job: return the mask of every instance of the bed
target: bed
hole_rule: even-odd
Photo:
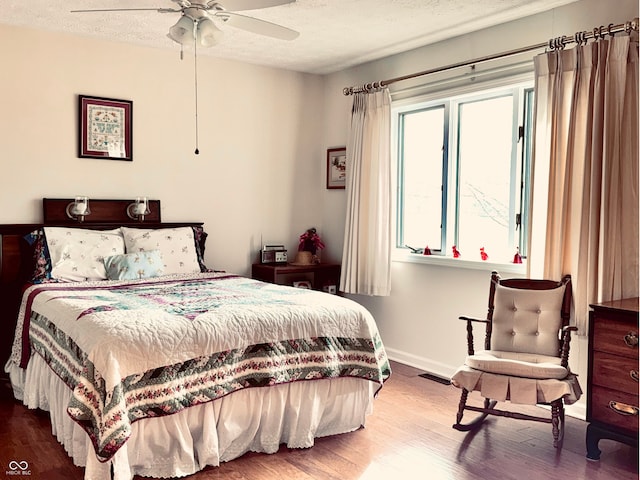
[[[283,443],[292,448],[311,448],[315,438],[354,431],[364,426],[367,415],[372,413],[374,397],[392,372],[373,317],[361,305],[337,295],[267,283],[207,268],[203,260],[206,235],[200,223],[161,223],[159,201],[150,204],[152,214],[142,225],[119,215],[129,201],[92,201],[92,212],[103,212],[80,225],[69,223],[59,211],[71,201],[66,199],[43,199],[44,224],[0,226],[0,283],[9,314],[14,315],[11,352],[5,367],[16,398],[28,407],[49,411],[53,433],[76,464],[85,467],[85,479],[130,479],[135,475],[165,478],[185,476],[240,456],[249,451],[275,453]]]

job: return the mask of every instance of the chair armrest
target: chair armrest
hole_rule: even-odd
[[[487,319],[480,319],[469,317],[464,316],[460,316],[459,319],[467,321],[467,345],[468,355],[474,355],[474,345],[473,330],[473,326],[472,322],[484,323],[486,327],[485,349],[490,349],[489,343],[490,335],[490,321]]]
[[[571,332],[578,331],[578,328],[575,326],[569,325],[562,328],[562,343],[560,355],[561,359],[561,365],[566,368],[568,368],[568,361],[570,346]]]
[[[489,320],[485,319],[480,319],[464,316],[460,316],[459,319],[462,320],[474,322],[479,322],[487,324],[489,323]]]

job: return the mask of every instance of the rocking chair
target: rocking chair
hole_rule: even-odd
[[[565,276],[561,281],[522,279],[500,279],[498,272],[492,272],[489,294],[489,305],[487,319],[483,320],[466,317],[459,317],[467,322],[468,355],[465,362],[452,377],[452,384],[462,390],[456,421],[453,428],[462,432],[477,429],[489,415],[493,415],[552,424],[553,444],[557,449],[562,443],[564,432],[564,405],[573,403],[579,399],[582,393],[576,376],[569,371],[568,361],[571,332],[578,329],[569,325],[572,292],[570,275]],[[498,401],[532,405],[541,404],[551,406],[551,417],[535,416],[495,408]],[[473,322],[484,323],[486,329],[484,350],[474,353]],[[484,407],[467,405],[468,394],[473,391],[479,391],[484,400]],[[481,413],[472,422],[462,424],[465,410]]]

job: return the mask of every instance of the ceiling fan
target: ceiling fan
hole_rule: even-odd
[[[293,40],[299,36],[298,32],[286,27],[252,17],[236,13],[237,11],[262,9],[296,2],[293,0],[170,0],[177,4],[175,8],[123,8],[72,10],[70,13],[102,12],[143,11],[155,11],[161,13],[180,13],[180,18],[169,30],[167,36],[172,40],[181,45],[180,59],[182,56],[182,47],[186,45],[194,45],[195,126],[195,154],[199,155],[198,140],[198,101],[197,50],[198,46],[211,47],[218,43],[223,36],[223,32],[216,25],[214,21],[261,35],[283,40]]]
[[[175,8],[120,8],[106,9],[72,10],[71,13],[137,11],[155,11],[159,13],[181,13],[180,19],[169,29],[167,36],[180,45],[196,45],[206,47],[214,46],[221,40],[223,33],[215,23],[224,23],[233,27],[261,35],[283,40],[292,40],[298,37],[299,33],[286,27],[252,17],[240,14],[235,12],[246,10],[254,10],[278,6],[295,2],[294,0],[170,0],[177,4]]]

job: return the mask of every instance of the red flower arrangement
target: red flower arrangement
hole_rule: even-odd
[[[299,244],[298,251],[306,251],[311,252],[314,256],[318,250],[325,248],[325,245],[318,234],[316,228],[308,228],[299,238]]]

